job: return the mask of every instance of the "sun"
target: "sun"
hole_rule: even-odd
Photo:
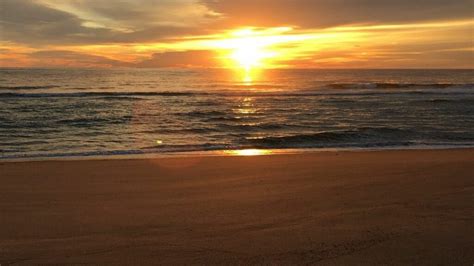
[[[249,84],[255,79],[256,71],[261,68],[265,68],[264,60],[270,57],[269,52],[265,51],[263,47],[256,45],[254,41],[250,39],[238,39],[240,40],[235,40],[236,46],[232,51],[229,56],[234,66],[233,68],[237,70],[240,74],[242,81]]]
[[[261,36],[258,36],[256,32],[251,29],[246,29],[234,32],[235,37],[231,42],[232,46],[231,48],[230,59],[232,59],[236,65],[236,66],[248,71],[252,70],[254,68],[261,68],[265,67],[266,60],[271,58],[275,56],[274,52],[270,51],[267,43],[262,41]]]
[[[262,66],[262,61],[265,57],[265,54],[260,47],[253,45],[250,43],[246,43],[241,45],[241,46],[237,48],[231,53],[230,58],[234,61],[241,67],[246,70],[250,70],[253,68]]]
[[[276,53],[270,49],[269,43],[257,32],[252,29],[243,29],[232,32],[232,37],[226,40],[226,45],[229,53],[226,56],[229,61],[230,67],[238,72],[241,77],[242,81],[250,85],[261,68],[263,69],[269,66],[269,61],[276,56]]]
[[[268,42],[268,36],[252,28],[243,28],[245,29],[236,30],[231,32],[225,37],[213,43],[222,51],[228,51],[222,58],[228,61],[228,66],[235,69],[239,69],[247,71],[250,71],[257,68],[264,68],[268,66],[268,61],[277,55],[271,48],[272,44]]]
[[[256,80],[265,69],[277,68],[285,65],[285,62],[292,58],[292,54],[288,52],[288,44],[297,42],[299,43],[308,39],[308,36],[291,34],[294,28],[288,27],[262,28],[256,27],[247,27],[220,33],[212,36],[212,38],[204,38],[198,46],[204,47],[207,49],[211,49],[216,52],[216,57],[222,64],[223,68],[234,70],[241,79],[246,83],[252,83],[252,80]]]

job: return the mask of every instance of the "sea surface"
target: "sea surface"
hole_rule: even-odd
[[[466,147],[474,146],[474,70],[266,70],[255,74],[250,78],[230,70],[201,69],[0,69],[0,159],[50,157],[95,156],[145,154],[163,154],[179,152],[245,149],[357,148]]]

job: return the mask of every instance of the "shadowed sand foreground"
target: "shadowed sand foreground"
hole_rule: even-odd
[[[372,152],[329,152],[249,157],[202,157],[120,160],[59,161],[0,163],[0,264],[34,264],[40,263],[95,264],[308,264],[335,265],[384,264],[442,264],[471,265],[474,261],[473,220],[474,200],[474,149],[457,150],[384,151]]]

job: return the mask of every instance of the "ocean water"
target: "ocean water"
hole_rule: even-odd
[[[100,155],[166,153],[174,152],[245,149],[354,148],[447,147],[474,146],[474,71],[470,70],[267,70],[256,74],[251,81],[232,71],[205,69],[66,69],[0,69],[0,159]]]

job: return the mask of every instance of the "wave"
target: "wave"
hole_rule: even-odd
[[[201,118],[205,118],[215,116],[226,116],[227,114],[226,112],[216,111],[193,111],[189,112],[181,113],[176,114],[182,116],[196,117]]]
[[[35,90],[48,89],[57,88],[61,86],[53,85],[48,85],[46,86],[0,86],[0,89],[3,90]]]
[[[359,145],[389,145],[398,144],[409,145],[410,141],[395,141],[398,139],[404,139],[403,137],[411,134],[411,131],[396,128],[384,127],[363,127],[352,130],[327,131],[309,134],[300,134],[285,136],[274,136],[259,138],[249,138],[245,141],[250,144],[268,148],[275,147],[311,147],[337,145],[344,143],[348,145],[352,143]],[[392,141],[381,141],[384,139],[389,139]]]
[[[416,103],[424,103],[441,104],[449,103],[464,104],[474,104],[474,98],[460,98],[458,99],[431,99],[419,101],[413,101]]]
[[[205,144],[191,145],[165,145],[144,147],[137,149],[109,150],[95,150],[89,151],[67,152],[42,152],[20,153],[4,155],[2,152],[7,152],[0,150],[0,159],[17,159],[40,158],[59,158],[76,157],[115,156],[126,155],[138,155],[157,154],[179,152],[187,152],[210,151],[216,151],[230,149],[236,149],[237,147],[226,144],[215,144],[203,143]],[[11,152],[16,152],[14,151],[7,150]]]
[[[425,90],[427,91],[380,92],[371,92],[363,91],[359,92],[355,91],[349,92],[322,91],[314,92],[275,93],[251,93],[247,92],[239,93],[229,93],[193,92],[109,92],[69,93],[0,93],[0,98],[74,98],[91,97],[113,99],[121,100],[128,99],[141,99],[141,97],[152,97],[156,96],[165,97],[190,97],[202,95],[212,95],[225,97],[230,96],[234,96],[239,97],[243,96],[248,97],[312,97],[329,96],[333,95],[338,96],[352,96],[356,95],[361,96],[372,96],[388,94],[393,95],[408,95],[413,94],[418,95],[474,95],[474,90],[455,90],[445,91]]]
[[[474,84],[467,83],[465,84],[440,83],[397,83],[379,82],[381,83],[375,82],[369,82],[365,83],[335,83],[326,85],[327,88],[336,89],[424,89],[422,88],[431,89],[436,89],[457,88],[470,88],[474,87]]]
[[[334,95],[341,96],[363,95],[404,94],[444,94],[474,94],[474,84],[415,84],[393,83],[336,83],[320,87],[305,89],[298,89],[283,91],[275,91],[241,90],[235,91],[226,89],[218,90],[210,90],[206,91],[202,90],[188,91],[144,91],[140,92],[132,91],[92,91],[88,92],[84,91],[78,92],[33,93],[13,92],[0,92],[0,98],[16,98],[20,97],[29,98],[52,97],[102,97],[106,98],[133,97],[151,97],[155,96],[168,97],[186,97],[204,95],[223,96],[262,97],[305,97]],[[17,87],[0,87],[5,88],[20,90],[28,89],[32,90],[39,89],[54,88],[51,86],[40,86],[32,87],[19,86]],[[216,101],[197,102],[197,105],[216,105]]]
[[[15,98],[19,97],[30,98],[53,97],[119,97],[142,96],[192,96],[198,94],[208,94],[206,93],[182,92],[81,92],[77,93],[0,93],[0,98]]]
[[[193,106],[202,107],[218,106],[222,105],[222,103],[216,100],[208,100],[204,101],[200,101],[194,102],[192,104]]]
[[[171,145],[167,146],[163,145],[159,147],[155,146],[143,147],[139,149],[119,150],[105,150],[74,152],[51,152],[19,153],[14,149],[6,149],[0,150],[0,160],[32,160],[52,158],[68,158],[95,157],[102,158],[112,156],[127,156],[124,158],[129,158],[129,156],[142,156],[171,155],[175,153],[200,152],[217,152],[227,150],[236,150],[262,148],[257,146],[241,145],[219,144],[204,144],[200,145]],[[344,150],[373,149],[396,149],[400,148],[407,149],[435,149],[458,148],[473,148],[474,142],[464,143],[452,143],[448,142],[444,143],[436,142],[437,143],[425,142],[385,142],[383,143],[374,143],[367,145],[331,145],[324,146],[276,147],[273,149],[290,149],[294,151],[299,148],[301,152],[307,152],[307,149],[332,149],[332,148]]]
[[[106,124],[121,124],[129,122],[133,117],[131,116],[122,116],[124,117],[110,118],[101,118],[97,117],[87,118],[82,118],[64,119],[56,121],[56,123],[61,125],[76,126],[78,127],[96,125],[103,126]]]

